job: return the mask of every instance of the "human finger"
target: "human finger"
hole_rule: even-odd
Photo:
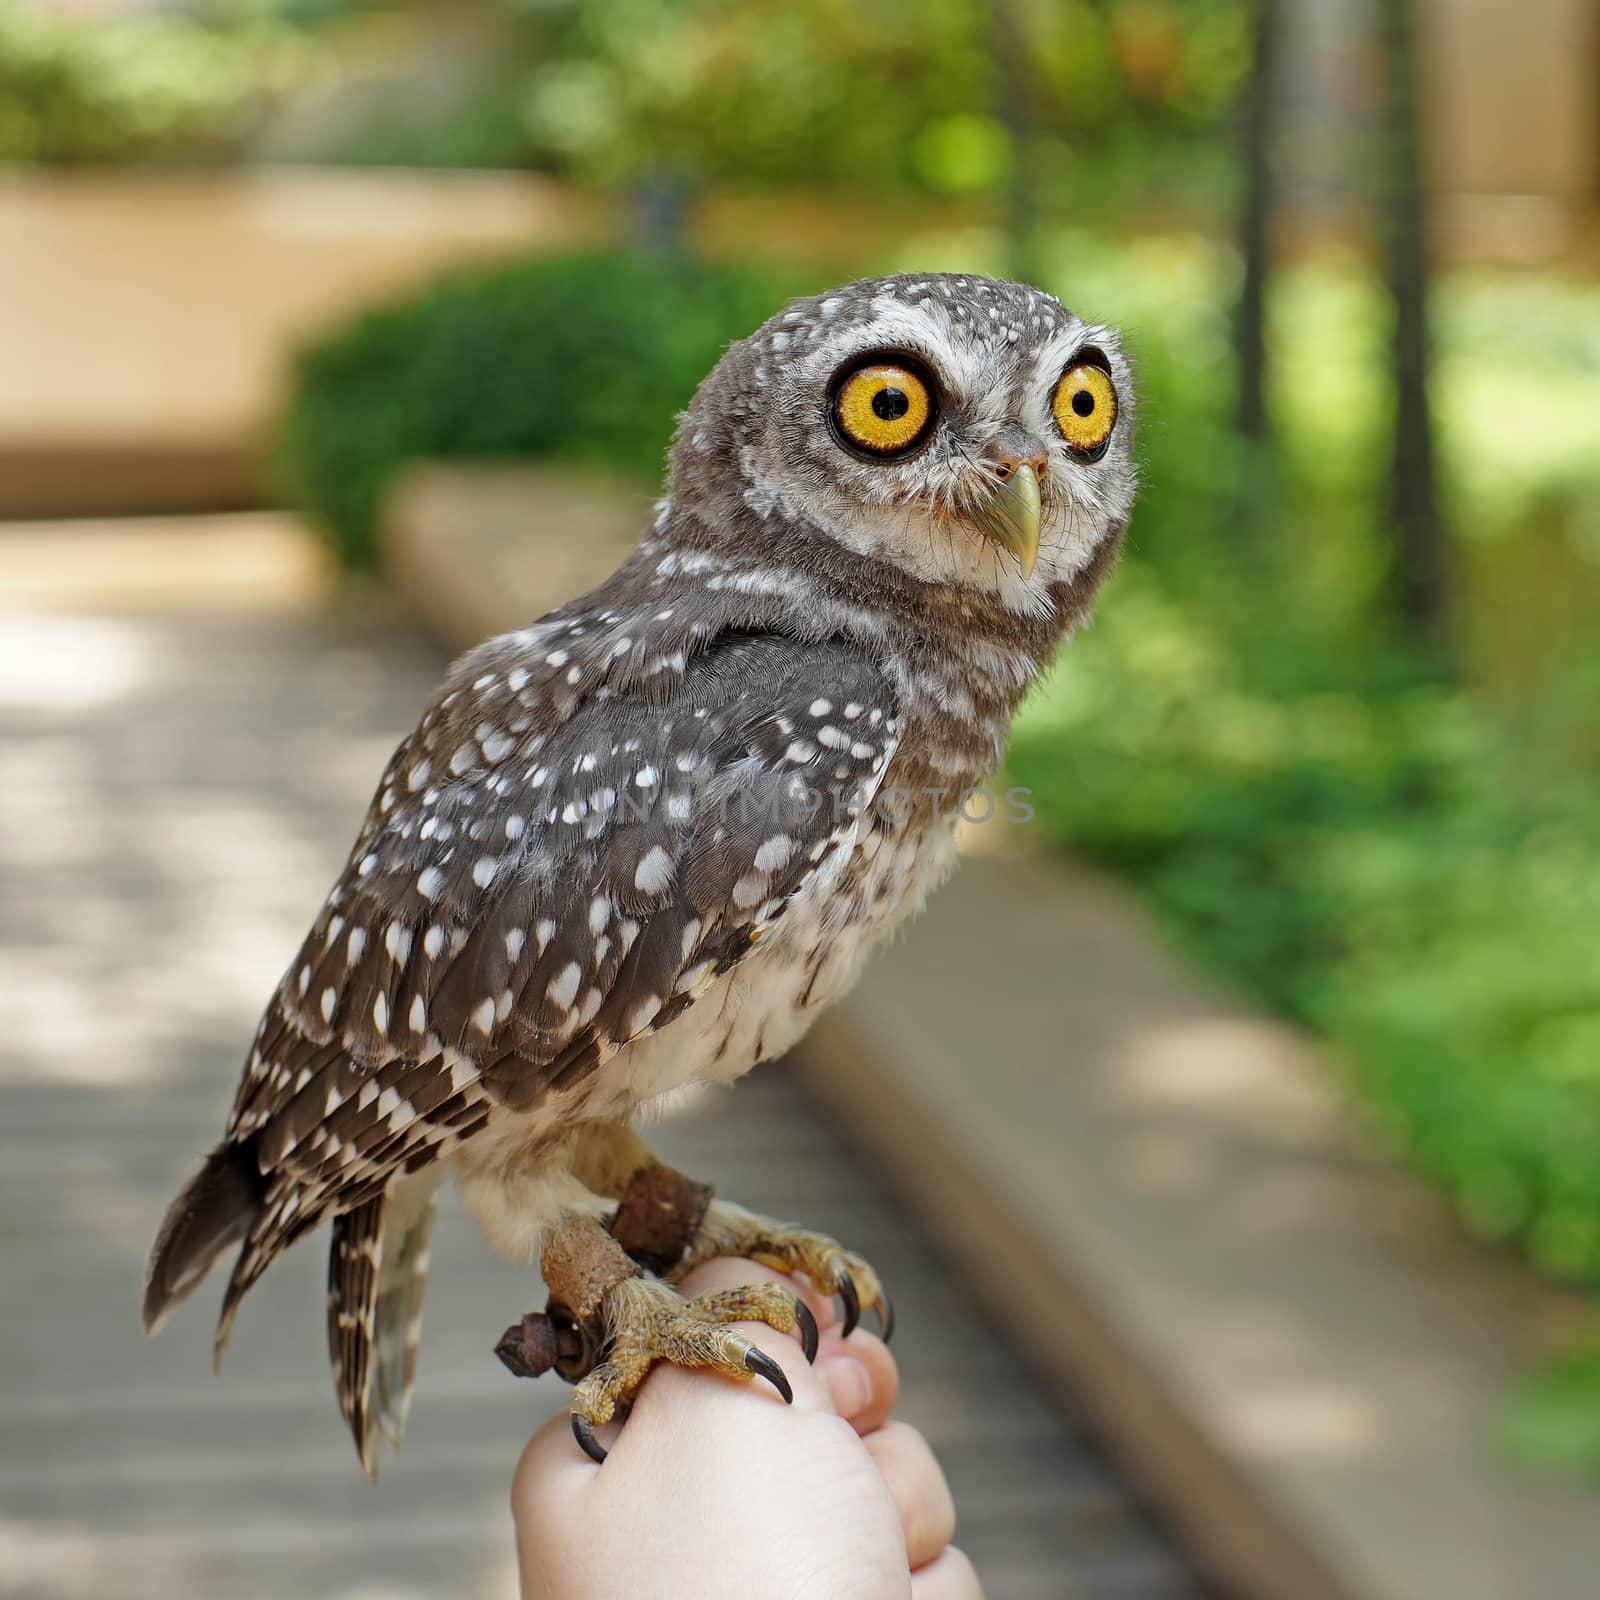
[[[892,1420],[862,1441],[888,1486],[901,1517],[910,1568],[914,1572],[934,1561],[948,1546],[954,1534],[956,1518],[954,1504],[942,1468],[921,1433],[906,1423]]]
[[[969,1558],[956,1547],[950,1546],[932,1563],[913,1573],[911,1583],[912,1600],[984,1600],[983,1588]]]

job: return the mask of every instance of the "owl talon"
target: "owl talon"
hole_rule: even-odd
[[[835,1290],[842,1304],[843,1316],[841,1337],[848,1338],[859,1324],[861,1311],[859,1296],[853,1279],[847,1271],[841,1274]]]
[[[885,1340],[892,1335],[895,1322],[893,1310],[877,1273],[866,1260],[844,1249],[833,1238],[755,1214],[731,1203],[712,1200],[695,1239],[672,1275],[675,1279],[702,1262],[721,1256],[741,1256],[780,1273],[805,1275],[820,1294],[838,1296],[841,1337],[848,1338],[859,1325],[864,1307],[877,1312]],[[800,1326],[808,1357],[812,1354],[811,1339],[802,1319]]]
[[[587,1455],[599,1465],[604,1463],[609,1453],[596,1439],[589,1419],[575,1410],[571,1415],[572,1432],[577,1442]]]
[[[808,1365],[814,1365],[818,1353],[820,1338],[818,1326],[814,1316],[804,1301],[796,1297],[795,1308],[797,1326],[801,1335],[802,1347]]]
[[[808,1308],[788,1288],[772,1283],[749,1284],[688,1300],[660,1280],[637,1276],[621,1280],[606,1292],[597,1324],[608,1330],[601,1358],[577,1383],[571,1405],[573,1435],[580,1448],[598,1465],[608,1454],[593,1436],[596,1425],[623,1421],[649,1372],[658,1363],[713,1370],[740,1382],[759,1377],[771,1384],[786,1404],[793,1404],[793,1389],[782,1366],[733,1325],[747,1321],[763,1322],[780,1332],[797,1332],[810,1360],[819,1344],[816,1323]]]
[[[880,1327],[880,1338],[886,1346],[891,1342],[895,1327],[895,1315],[892,1301],[885,1291],[881,1296],[878,1308]]]
[[[778,1391],[786,1404],[793,1404],[793,1390],[781,1366],[763,1351],[753,1347],[745,1354],[744,1364],[751,1373],[766,1378]]]

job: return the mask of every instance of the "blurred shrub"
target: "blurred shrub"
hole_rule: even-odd
[[[179,10],[87,11],[0,0],[0,160],[53,163],[219,158],[252,146],[339,164],[533,168],[601,189],[689,194],[706,187],[784,186],[853,193],[993,201],[1004,192],[1027,146],[1029,204],[1086,219],[1130,203],[1197,214],[1227,202],[1233,183],[1227,124],[1247,59],[1250,0],[929,0],[912,10],[898,0],[815,0],[803,7],[753,5],[734,0],[490,0],[468,8],[371,6],[360,0],[200,0]],[[1018,35],[1009,74],[998,40],[1009,29]]]
[[[288,494],[331,539],[343,561],[369,565],[381,496],[396,470],[415,458],[557,457],[659,482],[675,418],[728,343],[755,329],[801,287],[767,273],[611,254],[554,258],[484,270],[447,280],[422,295],[370,313],[300,355],[276,454]]]
[[[236,149],[270,98],[302,77],[313,57],[305,34],[263,16],[244,16],[214,25],[179,15],[76,13],[0,0],[0,162],[80,164],[220,156]]]
[[[1593,1477],[1600,1474],[1600,1345],[1592,1336],[1549,1360],[1517,1382],[1502,1409],[1500,1433],[1510,1456],[1522,1464],[1565,1477]]]

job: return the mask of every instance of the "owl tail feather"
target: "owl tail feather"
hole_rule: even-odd
[[[350,1429],[366,1476],[376,1481],[381,1442],[397,1450],[403,1439],[414,1381],[438,1175],[427,1172],[405,1180],[336,1219],[329,1254],[328,1338],[330,1355],[340,1407]]]
[[[254,1139],[238,1143],[224,1141],[211,1154],[170,1205],[159,1231],[146,1270],[142,1321],[147,1334],[155,1335],[173,1310],[202,1282],[220,1256],[247,1235],[263,1204],[267,1186],[256,1162]]]

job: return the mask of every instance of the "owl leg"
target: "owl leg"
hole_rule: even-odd
[[[838,1295],[843,1306],[843,1334],[853,1331],[865,1306],[877,1312],[885,1339],[893,1334],[893,1308],[874,1268],[828,1236],[802,1229],[712,1198],[712,1190],[681,1175],[657,1159],[631,1127],[625,1124],[604,1124],[585,1131],[573,1169],[593,1191],[619,1200],[610,1232],[635,1261],[674,1283],[695,1265],[720,1256],[744,1257],[783,1273],[804,1272],[821,1293]]]
[[[810,1311],[792,1292],[775,1285],[761,1285],[688,1299],[667,1283],[644,1272],[594,1217],[573,1212],[560,1224],[541,1257],[541,1269],[551,1296],[547,1311],[507,1331],[496,1353],[518,1375],[535,1375],[551,1366],[576,1383],[571,1406],[572,1428],[579,1445],[598,1463],[607,1453],[594,1437],[594,1428],[625,1416],[641,1383],[657,1362],[713,1370],[743,1382],[758,1375],[770,1382],[788,1404],[793,1392],[782,1368],[732,1323],[759,1319],[782,1332],[800,1329],[808,1361],[816,1355],[818,1332]]]
[[[630,1257],[647,1270],[661,1276],[677,1264],[696,1237],[712,1198],[713,1188],[693,1181],[660,1161],[628,1122],[589,1123],[579,1130],[572,1148],[572,1174],[592,1193],[619,1202],[608,1229]]]

